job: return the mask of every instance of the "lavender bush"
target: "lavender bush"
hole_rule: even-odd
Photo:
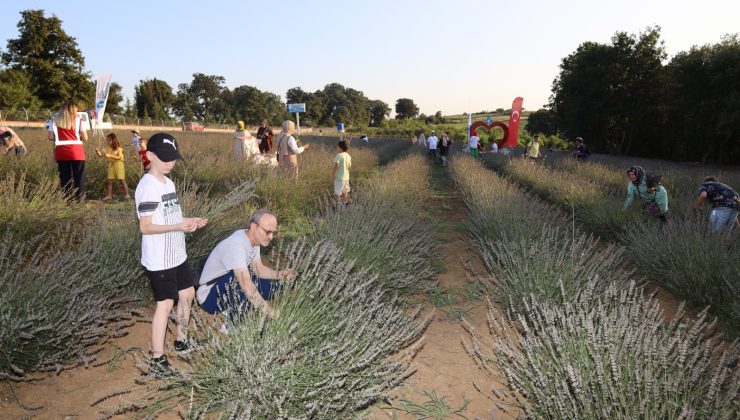
[[[599,184],[581,175],[594,171],[591,163],[571,173],[519,160],[509,162],[494,158],[489,160],[489,164],[527,186],[539,195],[561,205],[564,209],[575,208],[575,217],[593,232],[623,242],[628,250],[627,257],[648,280],[652,280],[671,291],[676,296],[702,308],[710,304],[710,314],[718,317],[720,326],[731,336],[737,336],[740,309],[736,303],[740,294],[740,266],[737,247],[732,240],[726,242],[718,235],[708,235],[704,220],[698,221],[693,215],[675,216],[665,225],[654,219],[644,220],[636,214],[621,210],[623,196],[613,196],[599,191]],[[689,185],[696,176],[696,170],[686,170],[677,165],[672,169],[664,164],[663,168],[677,180],[682,180],[683,191],[692,191],[691,196],[678,200],[687,209],[694,198],[695,189]],[[599,164],[597,172],[607,171],[611,177],[618,177],[618,169]],[[560,164],[565,168],[572,168],[572,164]],[[690,175],[682,174],[684,170]]]
[[[567,221],[556,209],[507,182],[471,158],[454,158],[450,165],[450,169],[462,192],[470,213],[468,224],[472,244],[482,256],[492,277],[483,282],[497,302],[505,307],[515,311],[521,310],[526,299],[536,298],[541,302],[559,302],[563,296],[570,297],[587,287],[602,291],[611,281],[620,284],[627,282],[632,273],[622,268],[621,248],[611,245],[604,247],[594,238],[572,228],[567,230]]]
[[[699,308],[710,306],[710,313],[717,317],[721,327],[731,337],[736,337],[740,332],[740,246],[720,234],[713,233],[704,217],[699,218],[690,218],[663,226],[652,224],[636,224],[627,229],[622,238],[627,245],[627,256],[639,269],[678,298],[685,300]]]
[[[296,274],[274,305],[281,313],[277,319],[267,320],[257,311],[247,311],[238,323],[230,325],[228,337],[212,336],[208,349],[192,357],[193,370],[166,385],[167,390],[151,408],[156,412],[178,409],[186,416],[198,417],[211,413],[240,418],[343,418],[374,402],[386,391],[396,386],[411,373],[409,361],[429,320],[419,318],[417,309],[408,316],[395,299],[378,285],[377,274],[367,270],[354,270],[352,264],[341,258],[341,252],[332,245],[320,242],[308,247],[304,241],[299,241],[280,253],[284,260],[275,262],[276,266],[295,266]]]
[[[434,273],[430,265],[435,249],[431,226],[422,206],[422,198],[431,194],[428,182],[430,167],[420,156],[410,156],[402,160],[392,163],[362,184],[349,207],[328,205],[326,214],[320,220],[312,236],[330,241],[340,249],[344,258],[355,262],[356,267],[368,268],[379,274],[379,280],[392,280],[382,286],[396,293],[407,293],[432,290],[436,283],[432,278]]]
[[[739,346],[737,341],[718,349],[713,341],[704,337],[703,332],[708,326],[705,312],[688,325],[681,320],[684,314],[681,309],[669,322],[665,320],[658,304],[633,285],[625,287],[613,284],[600,294],[590,288],[579,293],[575,299],[563,299],[564,305],[530,300],[524,311],[515,315],[521,326],[521,333],[508,327],[501,314],[491,305],[489,315],[491,330],[495,337],[493,349],[468,325],[473,337],[466,345],[467,350],[485,369],[492,370],[492,362],[513,390],[519,392],[520,400],[529,418],[588,418],[735,419],[739,411],[740,372],[737,368]]]
[[[94,363],[96,354],[106,338],[125,334],[125,328],[133,323],[131,312],[125,308],[134,300],[135,293],[129,289],[140,274],[139,270],[119,262],[121,256],[130,252],[128,241],[108,241],[105,249],[97,242],[85,239],[72,230],[53,236],[66,239],[65,246],[51,247],[44,239],[38,238],[28,241],[17,241],[7,236],[0,245],[0,356],[0,379],[23,380],[33,379],[32,371],[58,371],[82,364]]]

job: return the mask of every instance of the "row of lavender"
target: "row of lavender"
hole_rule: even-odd
[[[740,242],[734,237],[713,233],[708,224],[708,215],[691,211],[704,176],[716,175],[731,185],[740,182],[740,172],[723,169],[663,162],[598,156],[603,162],[578,162],[568,159],[550,159],[549,165],[533,165],[521,159],[510,160],[494,157],[486,160],[487,164],[524,186],[538,196],[553,203],[572,215],[583,227],[605,239],[623,244],[627,258],[645,277],[670,291],[673,295],[688,302],[700,310],[708,306],[725,334],[734,339],[740,331]],[[637,208],[626,211],[622,208],[627,184],[626,169],[634,162],[644,165],[649,172],[661,175],[668,191],[671,217],[667,224],[647,219]]]
[[[559,209],[500,177],[472,158],[462,157],[454,160],[450,168],[469,208],[469,231],[472,244],[484,257],[491,278],[484,279],[491,304],[489,314],[492,337],[468,327],[471,333],[465,347],[484,369],[505,379],[527,415],[540,418],[733,418],[739,410],[740,373],[736,367],[740,348],[737,342],[720,345],[704,336],[708,324],[705,311],[694,319],[684,321],[682,308],[671,319],[666,319],[657,301],[636,285],[639,281],[627,264],[621,247],[602,244],[576,227],[574,220]]]

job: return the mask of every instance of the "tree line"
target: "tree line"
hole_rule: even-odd
[[[84,70],[85,59],[75,39],[64,31],[61,20],[55,16],[47,17],[43,10],[24,10],[17,26],[20,34],[18,38],[9,40],[6,49],[0,53],[0,108],[37,110],[42,108],[55,109],[63,100],[72,99],[83,105],[90,106],[94,103],[95,85],[92,75]],[[123,98],[121,85],[113,82],[110,88],[106,112],[110,114],[155,119],[170,119],[174,117],[187,121],[230,123],[242,120],[249,124],[258,124],[263,117],[275,124],[289,117],[286,104],[279,95],[247,85],[229,89],[223,76],[194,73],[191,83],[179,84],[175,89],[165,81],[157,78],[142,80],[135,86],[133,101]],[[332,126],[341,121],[349,126],[378,127],[389,117],[391,109],[385,102],[368,98],[363,92],[337,83],[330,83],[321,90],[306,92],[299,87],[289,89],[286,95],[287,103],[306,103],[306,113],[303,117],[304,125]],[[419,118],[434,123],[444,121],[440,111],[433,116],[419,115],[419,109],[410,98],[402,98],[396,102],[397,119]]]
[[[651,27],[638,34],[616,33],[609,44],[586,42],[561,61],[559,74],[552,84],[552,93],[548,107],[529,115],[528,130],[548,134],[559,134],[568,138],[583,137],[591,149],[600,152],[675,160],[698,161],[705,163],[740,164],[740,40],[737,35],[725,35],[717,44],[692,47],[689,51],[680,52],[668,61],[659,27]]]

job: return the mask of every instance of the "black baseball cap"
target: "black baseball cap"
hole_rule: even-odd
[[[178,145],[174,137],[167,133],[157,133],[150,137],[147,143],[147,150],[155,154],[160,161],[164,162],[168,162],[180,159],[182,159],[178,149]]]

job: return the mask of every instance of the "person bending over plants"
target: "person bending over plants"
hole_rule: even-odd
[[[627,196],[624,203],[625,210],[631,206],[636,195],[641,202],[643,210],[648,215],[659,218],[663,221],[667,221],[668,215],[668,197],[666,189],[661,185],[659,176],[647,175],[643,168],[639,166],[632,166],[627,171],[627,175],[630,181],[627,190]]]
[[[740,210],[740,196],[736,191],[713,176],[710,176],[705,178],[699,189],[699,194],[694,207],[697,211],[707,199],[713,208],[710,214],[710,223],[714,232],[725,231],[729,233],[738,222],[738,214]]]
[[[266,301],[270,301],[281,285],[275,280],[287,280],[292,274],[292,268],[278,271],[263,265],[260,254],[261,247],[268,246],[278,233],[276,215],[267,210],[258,210],[252,214],[247,223],[247,228],[238,230],[217,244],[203,265],[198,283],[197,298],[203,309],[212,314],[223,312],[227,313],[232,321],[237,321],[240,313],[252,307],[258,308],[273,319],[280,314]],[[224,324],[221,331],[227,332]]]
[[[27,149],[25,145],[18,135],[9,127],[0,127],[0,147],[2,147],[3,154],[7,155],[12,152],[17,156],[23,155],[27,153]]]

